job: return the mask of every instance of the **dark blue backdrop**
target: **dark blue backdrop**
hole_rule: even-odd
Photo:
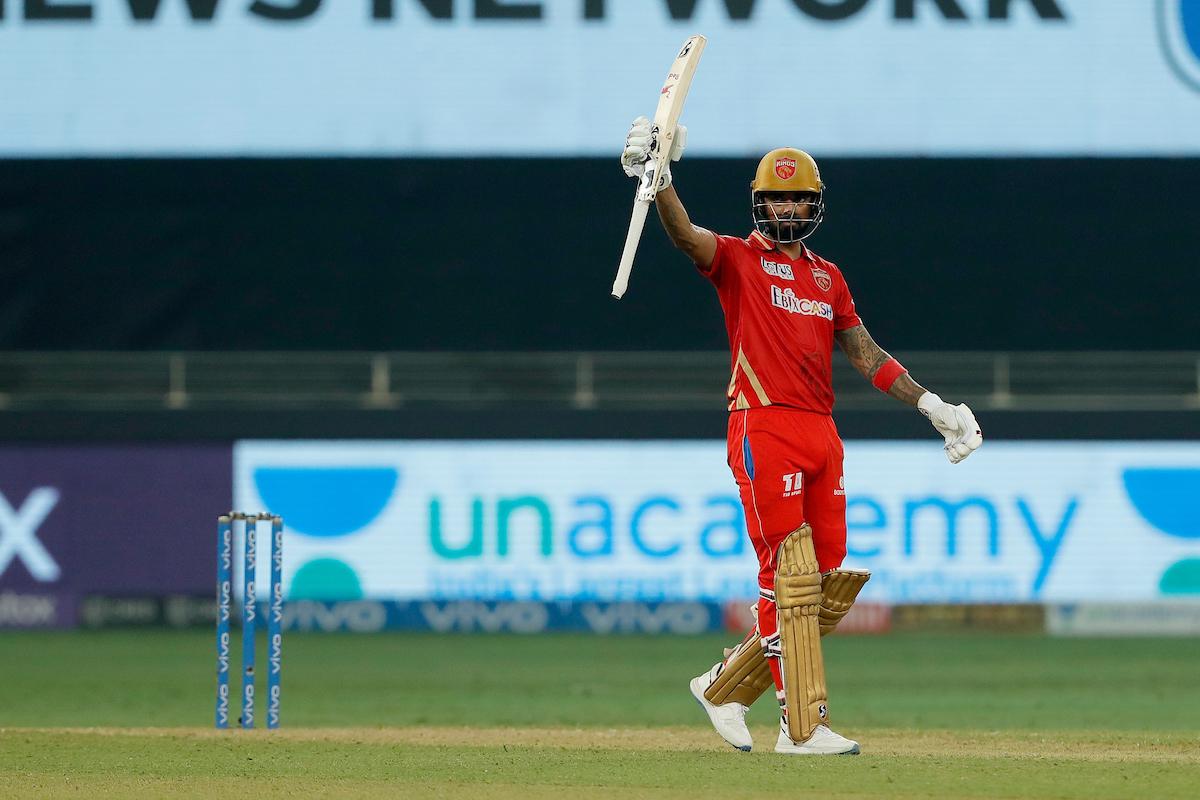
[[[326,349],[397,350],[724,349],[719,307],[711,289],[669,245],[656,220],[648,225],[627,299],[616,304],[607,297],[631,208],[633,184],[622,176],[616,158],[601,160],[377,160],[122,160],[0,161],[0,349]],[[812,240],[814,248],[843,267],[867,324],[883,345],[895,349],[1194,349],[1199,346],[1200,248],[1200,159],[825,159],[828,219]],[[675,168],[679,189],[696,223],[730,233],[747,233],[750,160],[686,159]]]

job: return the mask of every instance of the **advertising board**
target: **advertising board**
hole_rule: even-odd
[[[756,565],[722,442],[519,441],[515,442],[243,442],[234,447],[234,502],[243,508],[282,514],[288,525],[284,581],[291,599],[353,600],[728,601],[757,596]],[[960,602],[990,604],[1177,599],[1200,595],[1200,530],[1190,508],[1200,485],[1200,445],[1165,443],[990,442],[972,459],[952,467],[936,442],[853,442],[845,445],[849,566],[870,569],[874,576],[861,595],[864,601],[896,604]]]
[[[157,155],[451,156],[615,156],[631,118],[651,111],[662,69],[687,35],[704,32],[710,40],[683,122],[692,128],[688,151],[701,156],[749,156],[788,144],[819,155],[1174,155],[1200,153],[1200,2],[1193,0],[448,0],[187,0],[78,0],[70,3],[12,0],[0,9],[0,156]]]

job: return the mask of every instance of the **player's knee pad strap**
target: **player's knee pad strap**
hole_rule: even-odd
[[[716,705],[735,702],[748,706],[754,703],[773,682],[768,662],[764,655],[756,628],[728,656],[719,673],[704,693],[705,699]]]
[[[835,569],[822,576],[821,584],[822,590],[822,599],[819,611],[819,632],[823,636],[833,631],[852,606],[861,590],[870,577],[870,572],[865,570],[849,570]]]
[[[781,669],[783,675],[786,717],[790,737],[795,741],[806,741],[817,727],[828,719],[826,681],[820,642],[818,615],[821,602],[821,578],[812,539],[811,526],[804,524],[785,539],[780,549],[776,574],[775,587],[782,652]]]

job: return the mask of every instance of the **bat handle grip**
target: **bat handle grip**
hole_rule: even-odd
[[[616,277],[612,287],[611,294],[614,299],[619,299],[623,296],[627,289],[634,259],[651,202],[650,200],[637,199],[634,205],[631,220]]]

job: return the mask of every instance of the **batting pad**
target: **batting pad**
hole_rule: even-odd
[[[824,575],[821,581],[822,599],[819,611],[819,621],[820,635],[823,636],[833,631],[850,609],[864,585],[870,578],[870,572],[865,570],[850,570],[834,569]]]
[[[807,523],[787,536],[780,549],[775,582],[775,590],[782,649],[781,668],[784,683],[785,711],[789,736],[795,743],[809,740],[817,726],[828,722],[826,681],[820,644],[818,616],[822,598],[821,578],[813,544],[811,527]]]
[[[733,651],[726,660],[720,672],[703,694],[705,699],[717,706],[734,701],[748,706],[754,703],[773,682],[768,660],[764,656],[758,631],[754,628]]]

